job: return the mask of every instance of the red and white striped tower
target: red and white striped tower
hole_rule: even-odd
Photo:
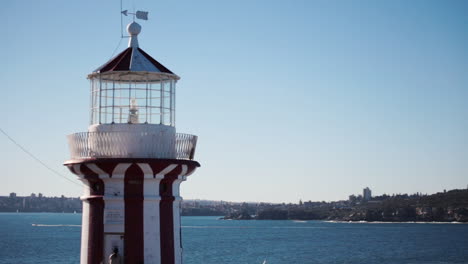
[[[91,122],[87,132],[73,134],[68,136],[71,158],[65,164],[84,184],[82,229],[81,248],[81,264],[95,264],[106,263],[114,248],[118,249],[126,264],[182,264],[182,248],[180,226],[180,206],[179,185],[201,165],[193,160],[197,138],[193,135],[175,133],[175,86],[179,77],[139,48],[137,36],[141,30],[141,26],[134,22],[126,26],[130,37],[128,48],[87,76],[91,84]]]

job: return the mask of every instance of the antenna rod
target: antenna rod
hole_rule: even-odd
[[[121,29],[120,27],[121,31],[121,38],[125,37],[123,35],[123,19],[122,14],[123,10],[121,9],[123,9],[122,4],[122,0],[120,0],[120,6],[121,10],[120,14],[121,18]]]

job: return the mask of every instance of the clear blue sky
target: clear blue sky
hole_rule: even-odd
[[[142,48],[181,77],[177,93],[177,131],[199,135],[196,157],[203,166],[182,185],[182,196],[189,198],[248,201],[295,202],[299,200],[329,200],[346,199],[349,194],[360,193],[367,185],[376,193],[431,193],[445,189],[466,188],[468,181],[468,1],[305,1],[255,0],[222,1],[216,0],[124,1],[124,8],[150,11],[150,20],[140,22],[143,28],[139,40]],[[3,23],[0,45],[1,128],[50,166],[74,180],[74,175],[61,165],[69,156],[65,135],[86,130],[89,122],[89,86],[86,75],[109,59],[118,43],[120,35],[119,0],[45,1],[4,1],[0,10]],[[20,195],[41,192],[47,195],[79,196],[82,189],[49,172],[0,135],[0,196],[15,191]],[[117,51],[127,47],[124,39]]]

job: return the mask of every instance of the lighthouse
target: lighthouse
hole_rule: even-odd
[[[188,134],[176,133],[175,123],[176,103],[176,83],[180,78],[140,48],[138,38],[142,28],[137,22],[132,22],[127,27],[130,38],[126,49],[88,75],[90,83],[90,124],[87,131],[69,135],[68,140],[71,158],[64,163],[72,173],[76,174],[84,185],[82,223],[80,264],[95,264],[106,263],[115,250],[125,264],[182,264],[182,248],[180,214],[180,204],[182,199],[179,194],[179,185],[201,165],[194,158],[197,136]]]

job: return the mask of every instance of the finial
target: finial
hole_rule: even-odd
[[[137,36],[141,31],[141,27],[138,23],[134,22],[131,23],[127,25],[127,32],[129,33],[130,37],[128,45],[128,47],[137,48],[138,48],[138,40]]]

